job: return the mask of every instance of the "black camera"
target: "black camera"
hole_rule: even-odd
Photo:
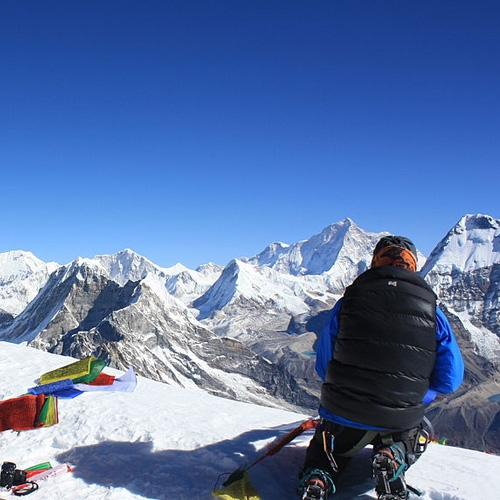
[[[26,481],[27,474],[26,471],[16,469],[16,464],[11,462],[4,462],[2,465],[0,475],[0,487],[4,488],[9,489],[13,486],[24,484]]]

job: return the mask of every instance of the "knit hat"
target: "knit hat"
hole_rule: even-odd
[[[411,270],[415,272],[417,267],[417,252],[414,243],[406,237],[389,235],[391,236],[383,236],[376,245],[373,253],[373,257],[371,265],[373,267],[390,265],[398,267],[402,267]]]

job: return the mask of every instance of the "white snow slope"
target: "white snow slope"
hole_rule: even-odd
[[[242,464],[251,462],[265,451],[268,444],[309,416],[217,398],[199,390],[182,389],[140,378],[135,393],[86,393],[72,400],[59,400],[59,425],[19,433],[7,431],[0,434],[1,461],[13,461],[20,469],[50,460],[52,466],[66,462],[74,467],[72,472],[40,482],[40,489],[29,496],[30,500],[129,500],[134,499],[183,500],[209,500],[219,473],[232,471]],[[406,473],[410,484],[425,491],[422,500],[477,500],[500,498],[500,457],[479,452],[431,444],[425,456]],[[24,394],[43,372],[71,363],[73,359],[46,353],[24,346],[0,342],[0,399],[7,399]],[[295,487],[307,443],[312,435],[302,436],[273,456],[269,457],[251,469],[250,478],[263,500],[291,500],[296,498]],[[369,497],[373,492],[369,461],[370,449],[365,449],[354,458],[338,486],[340,491],[333,498],[340,500]],[[0,498],[12,498],[7,492],[0,492]],[[119,373],[106,367],[106,373]]]

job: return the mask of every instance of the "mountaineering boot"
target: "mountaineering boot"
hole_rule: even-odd
[[[372,458],[373,474],[376,481],[375,489],[379,500],[406,500],[408,496],[404,475],[407,466],[404,460],[404,454],[398,446],[394,446],[377,449]]]
[[[335,488],[333,482],[327,473],[318,469],[316,469],[309,472],[302,480],[301,500],[326,500],[330,494],[335,492]]]

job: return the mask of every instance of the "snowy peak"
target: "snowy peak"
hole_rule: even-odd
[[[300,317],[302,322],[331,306],[349,283],[369,267],[374,247],[380,238],[387,233],[372,233],[362,230],[349,218],[328,226],[320,233],[295,244],[273,243],[253,258],[235,259],[229,263],[213,286],[193,302],[193,307],[199,310],[199,319],[204,320],[218,333],[239,335],[235,331],[256,332],[260,330],[277,330],[296,331],[286,326]],[[264,321],[266,317],[271,318],[267,326]]]
[[[22,312],[30,301],[34,298],[46,282],[50,274],[58,268],[59,264],[52,262],[46,263],[42,261],[30,252],[18,250],[0,253],[0,309],[5,311],[15,316]]]
[[[89,275],[98,274],[110,276],[106,269],[97,260],[79,257],[60,269],[64,269],[64,273],[60,277],[61,281],[71,280],[80,281],[85,281]]]
[[[97,261],[79,258],[66,266],[62,266],[53,273],[38,294],[16,318],[6,330],[1,333],[3,337],[15,342],[31,342],[40,335],[40,342],[47,351],[59,342],[61,336],[81,327],[89,321],[94,322],[97,316],[102,316],[104,309],[108,310],[122,306],[123,298],[118,290],[120,286],[110,278]]]
[[[200,267],[195,271],[179,263],[166,269],[158,266],[146,258],[129,249],[126,249],[115,254],[109,255],[99,255],[91,259],[100,265],[113,280],[123,286],[129,281],[140,281],[149,276],[153,276],[160,280],[170,293],[187,304],[206,291],[216,280],[223,268],[214,264],[206,264]]]
[[[223,308],[236,297],[247,290],[252,288],[252,280],[250,268],[253,266],[238,259],[232,259],[222,272],[219,278],[208,291],[193,303],[193,306],[200,311],[199,319],[205,318],[214,310],[219,310]]]
[[[200,318],[206,318],[213,310],[221,310],[230,304],[237,302],[246,309],[254,309],[260,307],[267,307],[274,310],[293,309],[297,299],[292,290],[293,277],[288,277],[266,267],[259,267],[239,259],[234,259],[226,266],[220,277],[208,291],[192,305],[201,311]],[[302,313],[308,309],[302,303]]]
[[[101,265],[107,272],[110,277],[119,284],[123,285],[128,281],[138,281],[142,279],[149,273],[165,277],[167,275],[166,271],[155,264],[146,258],[129,249],[125,249],[115,254],[109,255],[96,255],[93,260]]]
[[[222,273],[223,267],[212,262],[208,262],[210,263],[203,264],[197,267],[196,271],[202,274],[207,276],[210,275],[218,274]]]
[[[48,266],[56,268],[59,265],[55,263],[46,263],[37,258],[33,253],[20,250],[16,250],[3,253],[0,253],[0,279],[2,284],[16,279],[23,278],[44,269]]]
[[[198,267],[195,271],[185,268],[174,274],[166,280],[166,286],[169,293],[183,301],[186,304],[191,304],[192,301],[204,294],[217,280],[221,275],[223,268],[214,264],[207,264]]]
[[[346,219],[340,223],[326,227],[319,236],[311,238],[307,244],[308,250],[310,247],[311,258],[309,264],[309,272],[320,274],[324,272],[341,278],[342,288],[346,285],[346,279],[349,281],[369,267],[371,260],[373,249],[381,237],[388,233],[372,233],[362,230],[350,219]]]
[[[199,311],[198,320],[205,320],[205,324],[220,335],[227,335],[238,338],[242,336],[246,338],[263,335],[267,332],[285,332],[294,317],[305,317],[327,308],[334,302],[336,297],[329,292],[324,279],[317,275],[298,276],[282,273],[268,267],[260,267],[236,258],[224,269],[220,277],[209,290],[193,303],[193,307]]]
[[[433,268],[453,270],[459,270],[463,273],[490,267],[494,264],[500,263],[500,221],[488,215],[466,215],[452,228],[431,253],[422,271],[422,275],[426,276]]]
[[[437,293],[452,320],[452,326],[456,332],[465,331],[462,342],[466,347],[470,341],[473,349],[479,356],[497,363],[500,353],[500,221],[486,215],[465,215],[448,233],[434,249],[422,270],[422,274]]]
[[[243,260],[252,261],[261,266],[274,267],[279,260],[281,256],[286,252],[290,245],[280,242],[274,242],[269,245],[260,253],[256,256],[251,259],[241,259]]]
[[[247,261],[258,266],[270,267],[279,272],[297,275],[343,274],[349,269],[354,269],[356,273],[363,272],[369,265],[372,249],[380,237],[388,233],[370,233],[360,229],[351,219],[347,218],[341,222],[327,226],[318,234],[310,238],[291,245],[286,245],[282,243],[273,243],[262,252]]]

